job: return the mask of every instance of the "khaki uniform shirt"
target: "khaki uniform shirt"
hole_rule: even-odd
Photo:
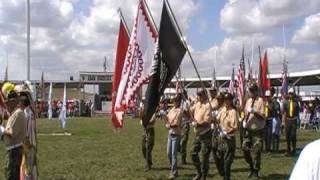
[[[5,128],[5,130],[11,134],[10,136],[8,135],[4,135],[4,141],[7,147],[8,147],[22,143],[25,139],[26,131],[26,121],[24,112],[21,108],[17,108],[9,118]]]
[[[213,110],[217,110],[219,108],[219,104],[217,98],[213,98],[213,100],[212,98],[210,102]]]
[[[253,130],[258,130],[263,129],[265,125],[264,110],[264,102],[262,98],[258,96],[254,102],[253,107],[252,106],[253,100],[252,98],[249,98],[246,103],[245,108],[245,113],[247,120],[246,128]],[[249,114],[248,109],[252,107],[252,108],[254,108],[256,113],[260,115],[260,116],[253,114],[255,113],[250,113]]]
[[[229,109],[229,110],[226,108],[222,108],[219,113],[217,118],[219,121],[219,122],[221,129],[225,132],[227,132],[234,131],[231,133],[227,135],[234,135],[235,131],[238,127],[239,120],[239,116],[238,112],[234,109]]]
[[[170,126],[169,130],[169,134],[181,135],[181,125],[183,113],[183,110],[181,108],[177,108],[173,107],[169,112],[167,115],[167,118],[168,122],[167,122]]]
[[[208,131],[210,130],[210,124],[212,120],[212,109],[209,102],[201,103],[202,102],[197,102],[191,109],[191,114],[192,112],[195,122],[196,120],[197,126],[195,129],[196,134],[203,134]]]

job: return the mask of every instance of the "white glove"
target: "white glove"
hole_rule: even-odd
[[[214,129],[214,124],[212,123],[211,125],[211,129]]]
[[[169,129],[170,128],[170,124],[166,124],[165,127]]]
[[[160,114],[159,112],[160,116],[162,116],[166,115],[166,114],[164,110],[160,110]]]
[[[245,123],[247,122],[243,120],[242,123],[243,127],[245,128],[247,123]]]
[[[192,126],[196,127],[197,125],[198,124],[194,121],[192,121]]]
[[[4,135],[3,134],[5,130],[6,129],[2,126],[0,126],[0,135]]]
[[[254,113],[255,111],[255,109],[251,107],[248,107],[247,110],[248,113]]]
[[[227,133],[224,131],[220,131],[220,136],[223,137],[227,137]]]

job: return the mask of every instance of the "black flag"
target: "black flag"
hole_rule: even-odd
[[[144,111],[142,121],[143,119],[143,126],[146,127],[149,121],[156,110],[161,97],[163,94],[165,89],[172,79],[176,73],[179,67],[186,52],[186,48],[181,39],[180,33],[179,33],[171,16],[168,9],[168,5],[164,0],[160,25],[158,45],[157,51],[154,58],[153,63],[152,73],[149,84],[147,88],[146,94]]]

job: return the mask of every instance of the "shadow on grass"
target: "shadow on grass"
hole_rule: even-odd
[[[230,172],[248,172],[251,170],[248,168],[235,168],[230,170],[232,171]]]
[[[262,177],[261,179],[264,180],[272,180],[270,179],[275,180],[282,180],[290,178],[287,176],[289,175],[281,174],[270,174],[270,175]]]
[[[169,171],[170,170],[169,167],[152,167],[152,169],[150,170],[157,171]]]
[[[196,175],[196,173],[191,173],[187,174],[184,174],[178,177],[181,179],[193,179]],[[211,174],[207,175],[208,180],[209,178],[212,179],[212,178],[217,176],[218,175]]]
[[[168,167],[152,167],[152,169],[150,170],[157,171],[170,171],[170,168]],[[178,166],[178,170],[193,170],[194,169],[192,165],[192,167],[190,166],[180,166],[182,165]]]

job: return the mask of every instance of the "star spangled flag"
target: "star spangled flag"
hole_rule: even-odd
[[[181,35],[177,29],[177,27],[171,15],[173,12],[169,12],[169,3],[165,0],[163,6],[160,24],[159,37],[158,45],[153,62],[153,69],[151,78],[147,88],[146,94],[145,105],[142,121],[145,128],[148,124],[148,123],[155,111],[159,103],[160,98],[163,94],[165,89],[172,79],[176,73],[181,63],[186,52],[186,48],[184,44],[181,39]]]
[[[238,86],[237,87],[237,96],[239,103],[241,107],[243,106],[243,102],[245,94],[245,66],[244,49],[243,47],[242,56],[240,60],[240,64],[238,68],[237,77]]]
[[[59,117],[59,121],[60,119],[62,129],[65,129],[66,128],[67,114],[67,101],[66,82],[64,85],[64,89],[63,102]]]
[[[120,24],[118,38],[115,67],[113,78],[112,87],[112,122],[114,127],[117,128],[122,128],[123,124],[122,117],[125,110],[125,107],[121,106],[116,109],[115,108],[115,103],[117,95],[117,93],[121,78],[121,75],[125,59],[128,46],[129,42],[129,32],[126,25],[125,20],[124,20],[122,15],[120,14]],[[119,13],[121,13],[120,9]],[[116,114],[115,112],[119,112]],[[118,114],[119,118],[117,115]]]
[[[49,92],[48,99],[48,119],[52,119],[52,82],[50,82]]]
[[[288,71],[287,62],[285,58],[283,62],[282,73],[282,78],[281,82],[282,80],[281,91],[281,95],[282,99],[285,99],[287,97],[288,91]]]
[[[121,79],[117,93],[115,105],[116,110],[115,112],[118,118],[123,118],[123,111],[117,111],[117,109],[123,107],[128,106],[129,101],[140,87],[144,84],[146,84],[149,80],[152,69],[152,60],[154,56],[155,49],[158,36],[155,26],[152,21],[146,5],[143,0],[140,0],[139,2],[137,14],[135,19],[125,60],[124,65],[122,71]]]
[[[231,78],[229,82],[228,92],[234,95],[235,90],[234,87],[235,75],[234,71],[234,67],[233,66]]]

